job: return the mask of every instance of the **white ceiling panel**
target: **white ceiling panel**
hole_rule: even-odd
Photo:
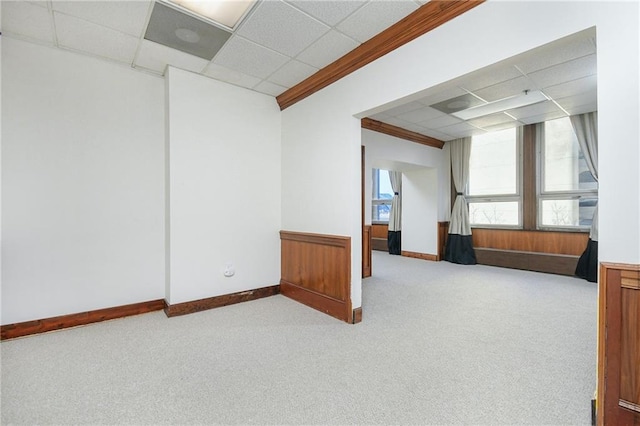
[[[455,138],[477,135],[487,133],[482,129],[477,128],[465,122],[463,122],[456,124],[438,129],[439,131],[449,135]]]
[[[385,0],[378,0],[369,2],[363,6],[337,26],[337,29],[352,38],[362,43],[368,40],[408,15],[417,9],[419,5],[411,0],[397,0],[393,1]]]
[[[418,109],[402,114],[398,115],[398,118],[413,123],[419,123],[434,119],[444,115],[444,113],[432,108],[426,107]]]
[[[143,40],[134,62],[134,66],[142,67],[163,74],[167,65],[171,65],[177,68],[195,72],[201,72],[207,65],[209,61],[165,46],[148,40]]]
[[[468,123],[476,127],[486,129],[492,126],[503,125],[506,123],[510,126],[513,126],[514,119],[503,113],[496,113],[498,114],[493,114],[467,121]]]
[[[407,126],[413,124],[403,120],[399,119],[395,117],[393,117],[386,120],[384,122],[395,126],[404,128]]]
[[[288,0],[288,3],[330,26],[334,26],[343,20],[364,4],[366,1],[356,0],[351,0],[347,1],[341,0]]]
[[[374,120],[386,122],[387,119],[393,118],[393,117],[385,113],[379,113],[368,117]]]
[[[57,32],[58,44],[64,47],[100,56],[122,62],[132,63],[137,49],[138,39],[132,36],[73,17],[55,12],[54,17]]]
[[[507,111],[510,114],[519,120],[528,117],[537,116],[550,113],[562,112],[553,101],[546,101],[540,103]]]
[[[522,73],[512,66],[504,66],[500,67],[494,67],[495,69],[475,75],[473,75],[463,81],[460,85],[466,89],[471,91],[475,91],[481,89],[522,77]]]
[[[524,56],[515,63],[524,73],[530,73],[592,54],[596,54],[595,33],[595,29],[590,29],[583,33],[579,33],[575,35],[567,37],[562,43],[559,43],[554,46],[544,46],[538,50],[536,55]]]
[[[453,86],[448,88],[443,88],[437,91],[429,91],[432,92],[422,98],[417,100],[419,102],[426,106],[429,106],[446,100],[455,98],[459,96],[467,94],[468,92],[457,86]]]
[[[229,69],[216,64],[210,63],[204,71],[204,74],[218,80],[246,88],[252,88],[258,84],[261,80],[258,78]]]
[[[596,74],[597,70],[596,55],[594,54],[557,65],[529,74],[531,78],[539,87],[543,89],[550,86],[554,86],[565,82]]]
[[[285,56],[237,36],[233,36],[216,56],[213,61],[214,63],[239,72],[261,78],[262,79],[266,78],[286,63],[290,59]]]
[[[442,115],[430,120],[426,120],[418,124],[426,127],[435,129],[439,129],[441,131],[445,131],[441,128],[457,124],[465,124],[462,120],[447,114],[442,114]]]
[[[318,69],[295,60],[292,60],[288,62],[281,68],[271,75],[268,79],[271,82],[288,88],[291,87],[315,73]]]
[[[149,13],[151,4],[151,0],[121,1],[82,1],[52,0],[52,4],[53,10],[83,19],[90,22],[123,32],[136,37],[140,37],[143,33],[147,17]]]
[[[286,88],[270,82],[268,81],[264,81],[254,87],[254,90],[269,95],[273,96],[277,96],[286,91]]]
[[[431,137],[442,141],[446,141],[452,139],[452,136],[443,132],[440,132],[436,130],[431,129],[427,129],[424,131],[418,133],[421,133]]]
[[[556,112],[551,112],[546,114],[535,116],[528,117],[520,119],[520,121],[525,124],[534,124],[542,122],[559,118],[566,117],[565,113],[558,109]]]
[[[322,68],[338,59],[355,48],[360,45],[356,41],[334,30],[331,30],[298,55],[296,59],[317,68]]]
[[[570,111],[569,111],[571,115],[575,115],[592,112],[597,111],[597,105],[591,104],[587,104],[585,105],[581,105],[575,106],[570,108]]]
[[[54,36],[51,14],[46,7],[22,1],[1,1],[0,6],[2,9],[2,32],[32,39],[50,44],[54,44]]]
[[[329,31],[330,27],[308,16],[290,5],[278,0],[271,0],[260,3],[257,8],[240,27],[237,34],[248,39],[288,56],[293,57],[297,55],[327,32]]]
[[[597,87],[597,75],[592,75],[586,77],[557,85],[548,87],[544,89],[544,93],[553,98],[561,98],[573,95],[574,94],[595,91]]]
[[[537,88],[532,86],[532,82],[526,77],[522,76],[517,78],[478,90],[474,91],[476,95],[489,102],[490,102],[521,94],[526,90],[533,90]]]
[[[389,110],[385,111],[386,114],[397,117],[398,116],[406,113],[424,108],[424,105],[419,102],[415,101],[389,109]]]
[[[516,126],[520,126],[525,124],[519,121],[515,121],[511,120],[510,122],[506,122],[489,126],[483,127],[481,128],[487,132],[491,132],[503,130],[512,128]]]
[[[564,98],[556,99],[556,102],[571,114],[574,114],[573,110],[577,107],[587,106],[592,105],[594,111],[597,106],[597,91],[591,91]]]

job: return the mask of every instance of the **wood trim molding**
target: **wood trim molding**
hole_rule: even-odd
[[[519,230],[493,229],[474,228],[472,234],[473,244],[474,248],[485,248],[529,252],[534,252],[580,256],[584,250],[587,244],[589,236],[588,232],[533,231]]]
[[[433,261],[437,261],[439,260],[437,255],[421,253],[408,251],[401,251],[401,255],[405,257],[415,258],[425,260]]]
[[[280,293],[280,289],[279,285],[275,285],[266,287],[202,299],[170,305],[166,303],[164,310],[167,317],[171,317],[189,314],[202,311],[263,298],[275,295]]]
[[[476,260],[478,264],[510,268],[563,275],[574,276],[579,256],[575,255],[556,254],[510,250],[475,247]]]
[[[281,110],[285,109],[303,99],[320,90],[405,44],[419,37],[475,7],[485,0],[431,0],[403,19],[372,38],[345,55],[281,94],[276,98]]]
[[[352,314],[353,320],[353,324],[356,324],[362,322],[362,307],[358,307],[360,308],[355,308],[353,311],[353,316]]]
[[[309,243],[327,246],[331,246],[343,248],[350,248],[350,237],[339,236],[333,235],[308,233],[288,231],[280,231],[280,236],[281,240],[295,241],[300,242]]]
[[[150,301],[78,313],[18,323],[3,325],[0,328],[0,340],[10,339],[62,329],[80,326],[98,322],[130,316],[142,314],[163,309],[165,304],[163,299],[159,299]]]
[[[352,314],[350,304],[343,301],[299,285],[281,279],[280,284],[281,291],[283,295],[303,304],[333,317],[340,320],[348,322],[352,322]],[[347,309],[349,314],[344,314]]]
[[[523,174],[522,178],[523,180],[523,230],[535,231],[537,226],[537,201],[536,142],[536,125],[527,125],[523,127],[523,143],[522,148],[523,162],[522,160]]]
[[[369,118],[363,118],[361,121],[361,128],[370,130],[396,137],[421,144],[440,149],[444,146],[444,142],[440,140],[415,132]]]

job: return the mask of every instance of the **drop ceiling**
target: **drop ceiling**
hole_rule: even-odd
[[[574,115],[597,110],[597,87],[596,40],[595,29],[588,29],[440,85],[411,96],[404,101],[386,107],[378,108],[369,118],[409,130],[444,141]],[[453,104],[461,97],[476,101],[480,105],[519,95],[526,91],[541,90],[549,100],[528,106],[512,109],[465,121],[438,109]]]
[[[114,61],[144,71],[160,74],[170,65],[273,96],[277,96],[358,46],[362,43],[419,8],[425,1],[419,0],[258,0],[242,22],[233,30],[229,38],[210,61],[197,51],[190,54],[150,40],[145,35],[157,0],[102,1],[88,0],[58,0],[28,1],[1,0],[2,36],[8,36]]]

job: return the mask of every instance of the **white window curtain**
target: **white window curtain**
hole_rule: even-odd
[[[391,206],[389,220],[389,224],[388,231],[401,231],[401,201],[402,179],[402,173],[395,171],[388,171],[390,179],[391,186],[394,193]]]
[[[588,167],[595,180],[598,181],[598,141],[597,118],[597,112],[593,112],[575,116],[571,116],[570,119],[581,149]],[[579,258],[575,273],[579,277],[586,279],[592,282],[597,282],[598,264],[598,207],[596,203],[588,244],[583,253]]]
[[[595,180],[598,181],[598,141],[597,118],[597,112],[593,112],[569,117],[571,122],[587,165]],[[598,208],[596,204],[590,234],[590,238],[594,241],[598,241]]]
[[[445,250],[445,260],[455,263],[464,264],[475,264],[476,260],[471,237],[472,233],[469,218],[468,205],[464,195],[464,191],[468,183],[469,173],[469,162],[471,150],[471,137],[466,137],[449,142],[451,160],[452,176],[457,195],[451,212],[451,216],[449,226],[449,234]]]
[[[401,214],[402,174],[401,172],[393,171],[388,171],[390,179],[391,186],[394,193],[392,200],[388,228],[388,250],[390,254],[397,255],[401,255]]]

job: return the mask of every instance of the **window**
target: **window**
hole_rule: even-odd
[[[469,218],[472,226],[519,227],[521,222],[520,172],[519,161],[520,154],[516,128],[504,130],[472,137],[469,171],[469,180],[465,196],[469,204]]]
[[[592,218],[597,200],[597,183],[590,172],[583,155],[569,118],[566,117],[542,123],[543,130],[539,148],[540,158],[539,162],[541,171],[539,183],[538,210],[538,228],[561,228],[586,229],[591,226]]]
[[[372,215],[372,222],[381,222],[388,223],[391,206],[391,202],[393,197],[393,191],[392,189],[388,171],[381,169],[373,169],[373,174]]]

